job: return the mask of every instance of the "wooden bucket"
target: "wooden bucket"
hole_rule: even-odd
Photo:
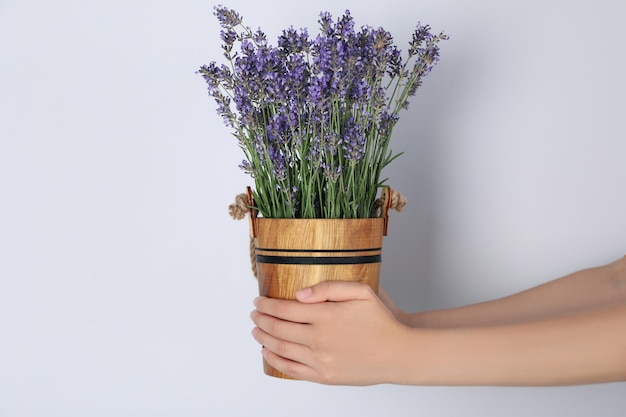
[[[358,219],[282,219],[260,218],[251,213],[251,232],[255,242],[256,262],[256,269],[260,295],[274,298],[295,300],[295,291],[326,281],[353,281],[368,284],[376,293],[378,289],[383,239],[387,229],[388,217],[389,193],[385,191],[383,195],[385,202],[381,211],[383,217]],[[271,376],[289,379],[293,379],[264,362],[264,373]]]

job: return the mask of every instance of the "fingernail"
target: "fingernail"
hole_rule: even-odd
[[[255,297],[257,298],[254,298],[253,303],[254,306],[256,307],[258,304],[259,297]]]
[[[312,293],[312,289],[310,288],[304,288],[306,289],[302,289],[296,292],[296,297],[299,299],[304,299],[308,298],[311,294]]]

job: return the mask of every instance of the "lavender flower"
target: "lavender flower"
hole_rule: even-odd
[[[364,158],[366,147],[366,137],[362,125],[356,122],[353,117],[349,117],[344,128],[342,139],[342,149],[344,153],[344,158],[352,164],[357,163]]]
[[[235,11],[222,6],[217,6],[213,9],[215,10],[215,15],[220,23],[222,27],[229,29],[233,29],[232,28],[242,24],[242,19],[240,15]]]
[[[408,107],[408,98],[414,95],[425,77],[439,60],[438,42],[447,38],[444,34],[432,35],[429,27],[418,24],[410,42],[406,59],[394,44],[391,34],[383,29],[364,26],[357,31],[349,10],[335,22],[329,13],[323,11],[319,17],[320,32],[312,39],[306,29],[295,30],[292,26],[282,31],[275,46],[268,43],[265,33],[259,29],[254,31],[243,24],[243,18],[236,11],[217,5],[214,13],[221,27],[220,38],[227,65],[219,65],[215,62],[202,66],[199,71],[207,83],[209,95],[216,101],[218,113],[232,130],[246,156],[239,167],[253,178],[255,185],[254,197],[262,217],[340,218],[372,216],[377,190],[382,184],[380,171],[396,157],[388,148],[391,134],[400,110]]]

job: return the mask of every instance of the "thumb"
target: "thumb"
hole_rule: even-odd
[[[298,301],[305,303],[315,303],[329,301],[366,300],[371,298],[375,295],[372,290],[368,285],[356,282],[336,281],[326,281],[311,287],[305,288],[296,292],[296,297]]]

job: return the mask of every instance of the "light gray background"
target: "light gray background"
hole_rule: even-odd
[[[248,222],[233,222],[225,207],[251,182],[236,168],[243,156],[221,122],[196,68],[220,57],[218,26],[210,2],[197,0],[0,1],[0,416],[321,416],[623,416],[626,405],[625,383],[563,388],[512,388],[330,387],[272,379],[262,375],[260,350],[249,334],[251,302],[257,290],[247,263]],[[248,24],[264,28],[272,41],[281,28],[306,26],[315,33],[318,12],[327,10],[338,16],[348,7],[358,23],[388,28],[403,48],[417,20],[449,33],[451,39],[442,45],[442,60],[402,118],[394,134],[394,149],[406,153],[387,172],[391,184],[410,199],[405,212],[393,215],[384,251],[383,284],[405,310],[449,307],[505,295],[585,267],[606,263],[626,254],[626,146],[624,125],[626,4],[619,0],[558,1],[434,0],[407,1],[319,0],[314,2],[233,0],[227,4],[245,14]]]

